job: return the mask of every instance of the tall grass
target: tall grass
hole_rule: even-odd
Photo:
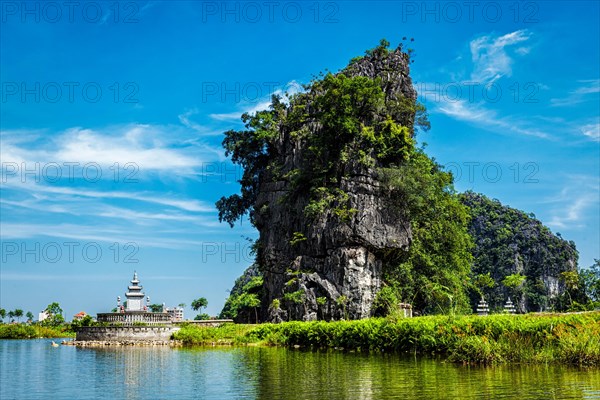
[[[440,354],[446,356],[449,361],[467,363],[543,363],[550,362],[589,365],[600,365],[600,311],[580,314],[548,314],[473,316],[454,317],[444,316],[432,316],[395,320],[381,318],[352,321],[324,322],[289,322],[278,324],[244,325],[227,325],[217,328],[186,327],[176,334],[175,338],[192,345],[227,343],[231,344],[254,343],[279,346],[296,346],[382,352],[406,352],[425,355]]]
[[[600,312],[563,315],[494,315],[485,317],[471,316],[459,317],[431,316],[392,321],[385,319],[370,319],[357,321],[323,322],[293,322],[278,324],[264,324],[248,332],[247,337],[274,345],[290,346],[295,345],[322,348],[336,348],[389,352],[408,352],[422,354],[444,354],[450,361],[467,363],[532,362],[554,362],[574,364],[600,365]]]

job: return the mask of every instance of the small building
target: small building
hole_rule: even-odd
[[[183,308],[179,307],[174,307],[172,308],[167,308],[164,310],[168,313],[170,317],[172,322],[180,322],[184,320],[184,312]]]
[[[38,314],[38,321],[41,322],[45,320],[50,317],[50,313],[48,313],[45,309]]]
[[[79,321],[84,320],[82,319],[88,315],[86,312],[82,311],[81,311],[80,312],[74,315],[73,317],[73,321]]]

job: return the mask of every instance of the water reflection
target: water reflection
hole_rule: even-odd
[[[260,398],[313,399],[385,399],[400,398],[404,399],[493,398],[547,399],[590,398],[600,398],[600,371],[596,369],[582,369],[548,365],[526,366],[507,366],[485,367],[459,366],[437,360],[375,354],[348,354],[337,352],[308,352],[277,349],[260,349]]]
[[[76,348],[69,346],[52,348],[49,341],[40,340],[20,341],[0,340],[0,399],[92,399],[103,398],[126,399],[330,399],[395,399],[502,398],[541,399],[600,398],[600,369],[584,369],[549,365],[480,367],[454,365],[437,360],[382,354],[343,353],[335,351],[317,352],[271,348],[215,348],[173,349],[166,347],[128,347]]]

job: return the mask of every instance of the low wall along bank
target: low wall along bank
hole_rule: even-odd
[[[180,329],[178,326],[161,327],[145,326],[115,326],[111,327],[81,327],[77,329],[75,341],[113,341],[117,342],[122,341],[169,341],[172,334]]]

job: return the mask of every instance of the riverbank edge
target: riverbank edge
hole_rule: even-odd
[[[428,316],[395,320],[376,318],[352,321],[325,322],[321,321],[302,322],[294,321],[275,324],[241,325],[227,324],[217,328],[199,328],[185,325],[172,337],[186,346],[244,345],[293,347],[300,348],[395,353],[406,353],[424,355],[441,355],[451,362],[471,364],[522,363],[552,363],[578,365],[600,366],[600,311],[564,314],[492,315],[484,317],[472,316]]]

